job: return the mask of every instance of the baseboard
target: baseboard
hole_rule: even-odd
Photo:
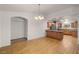
[[[9,42],[5,44],[1,44],[0,47],[1,48],[6,47],[11,45],[11,43]]]
[[[43,36],[42,37],[32,38],[28,40],[33,40],[45,38],[47,36]]]
[[[11,44],[12,44],[19,41],[26,40],[28,39],[24,37],[23,38],[19,38],[11,40]]]
[[[22,38],[11,39],[11,41],[14,40],[22,39],[26,39],[27,41],[27,38],[26,37],[22,37]]]

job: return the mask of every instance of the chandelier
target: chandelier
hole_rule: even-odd
[[[44,18],[44,16],[41,16],[40,9],[40,4],[38,4],[38,14],[40,15],[36,16],[35,15],[35,20],[43,20]]]

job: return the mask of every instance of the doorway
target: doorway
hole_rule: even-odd
[[[24,40],[27,39],[27,28],[28,30],[27,23],[27,19],[26,19],[22,17],[15,17],[17,16],[11,18],[11,40],[13,43],[17,41],[23,40],[24,38]]]

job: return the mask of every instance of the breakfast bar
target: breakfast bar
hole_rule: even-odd
[[[63,35],[64,35],[62,31],[56,30],[46,30],[46,37],[54,38],[55,39],[62,40],[63,39]]]

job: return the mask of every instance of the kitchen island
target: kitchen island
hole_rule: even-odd
[[[58,30],[46,30],[46,37],[54,38],[60,40],[62,40],[64,35],[62,31]]]

